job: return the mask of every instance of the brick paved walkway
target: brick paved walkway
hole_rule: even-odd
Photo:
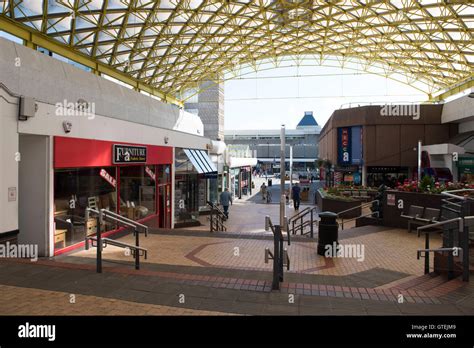
[[[27,260],[0,260],[0,292],[7,294],[0,303],[0,314],[157,314],[201,315],[218,314],[344,315],[375,314],[397,315],[404,314],[474,314],[474,285],[464,283],[457,279],[448,282],[443,276],[423,275],[423,260],[416,260],[416,250],[424,246],[423,239],[402,230],[371,226],[340,231],[340,244],[364,245],[364,258],[325,258],[316,254],[316,241],[299,235],[293,239],[288,251],[291,261],[291,270],[285,273],[285,279],[279,291],[271,291],[272,265],[264,263],[264,247],[273,248],[272,235],[256,226],[265,214],[277,214],[277,205],[259,205],[249,202],[239,202],[239,209],[246,211],[249,218],[240,227],[254,225],[254,229],[212,234],[203,230],[153,230],[147,238],[141,238],[141,245],[149,249],[149,258],[143,261],[139,271],[134,269],[132,257],[124,255],[124,250],[109,245],[104,251],[104,273],[95,273],[95,249],[79,251],[51,259],[42,259],[34,263]],[[132,235],[124,235],[120,240],[133,243]],[[432,246],[437,247],[442,241],[433,237]],[[71,294],[76,296],[76,305],[68,302]]]
[[[130,301],[77,294],[72,294],[63,292],[37,289],[20,287],[0,285],[0,303],[1,315],[229,315],[226,313],[211,311],[205,311],[167,306],[148,304],[144,304]]]

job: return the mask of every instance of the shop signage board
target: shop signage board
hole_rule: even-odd
[[[351,132],[349,127],[341,127],[343,128],[338,128],[338,164],[350,164],[351,162]]]
[[[395,194],[387,194],[387,205],[390,206],[395,206],[395,203],[396,199]]]
[[[135,146],[129,145],[113,144],[113,163],[116,164],[144,163],[148,162],[147,161],[147,146]]]

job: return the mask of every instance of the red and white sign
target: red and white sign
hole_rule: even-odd
[[[346,147],[349,145],[349,138],[348,129],[346,128],[345,127],[342,131],[342,144],[345,148]]]
[[[105,169],[101,169],[100,174],[100,176],[106,180],[109,184],[115,188],[116,186],[116,179],[111,176]]]
[[[145,171],[150,177],[153,181],[156,181],[156,176],[154,172],[147,166],[145,167]]]

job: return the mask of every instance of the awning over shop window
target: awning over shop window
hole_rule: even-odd
[[[217,173],[217,168],[204,150],[184,149],[185,153],[199,174]]]

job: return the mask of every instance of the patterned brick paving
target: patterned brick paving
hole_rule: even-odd
[[[424,314],[427,310],[431,313],[474,313],[474,288],[458,279],[447,282],[444,277],[423,274],[424,260],[416,260],[416,250],[424,247],[424,240],[403,230],[366,227],[340,231],[341,245],[351,244],[364,246],[364,260],[353,257],[337,258],[325,258],[316,254],[316,241],[302,237],[294,238],[288,250],[291,261],[291,270],[285,273],[285,282],[281,282],[281,291],[271,291],[272,263],[264,264],[264,248],[273,248],[272,236],[256,227],[259,219],[279,208],[260,204],[258,209],[253,209],[252,204],[241,204],[249,213],[250,218],[240,224],[254,227],[236,234],[228,233],[211,234],[203,230],[154,231],[146,238],[141,238],[141,245],[150,251],[139,272],[133,268],[133,260],[117,247],[109,246],[103,252],[104,266],[102,275],[95,274],[95,249],[83,250],[49,260],[43,259],[33,263],[27,260],[0,260],[0,291],[8,292],[10,301],[0,302],[0,312],[8,314],[32,313],[63,314],[62,309],[53,309],[55,301],[46,299],[50,297],[63,299],[67,294],[62,288],[78,292],[84,307],[70,313],[117,314],[213,314],[230,313],[253,314],[309,314],[333,312],[340,314],[357,314],[361,311],[366,314]],[[196,301],[184,306],[174,306],[177,294],[183,291]],[[299,297],[298,308],[288,306],[289,294]],[[30,298],[39,298],[43,306],[29,306]],[[124,235],[120,240],[129,243],[134,243],[132,235]],[[432,246],[437,247],[441,243],[440,239],[432,238]],[[159,297],[155,292],[168,294],[172,299]],[[113,286],[124,287],[119,292]],[[242,296],[245,302],[235,301]],[[31,275],[24,279],[24,271]],[[94,309],[94,303],[103,304]],[[403,305],[398,302],[403,295]],[[69,281],[63,285],[63,277]]]
[[[403,295],[404,301],[411,303],[437,304],[442,303],[436,298],[447,294],[461,287],[466,284],[458,279],[449,282],[443,277],[424,275],[388,288],[378,287],[374,288],[360,287],[351,287],[332,285],[286,282],[281,282],[281,292],[291,294],[314,296],[348,298],[364,300],[387,301],[397,301],[399,295]],[[271,280],[262,280],[226,277],[167,272],[142,269],[137,271],[132,268],[122,267],[104,267],[104,273],[110,272],[119,274],[147,276],[156,276],[174,280],[181,284],[196,285],[217,288],[270,292],[272,284]],[[93,265],[40,260],[32,265],[41,265],[67,269],[76,269],[96,271]],[[28,260],[20,261],[22,263],[31,264]],[[425,287],[429,291],[424,291]]]
[[[409,234],[404,230],[392,229],[373,233],[354,235],[349,230],[340,232],[340,241],[342,245],[358,245],[364,247],[364,258],[351,257],[328,259],[316,254],[317,241],[293,241],[290,246],[286,246],[291,260],[291,272],[327,275],[348,275],[375,268],[389,269],[397,272],[415,275],[423,275],[424,260],[416,260],[416,250],[424,247],[424,241],[413,234]],[[264,263],[264,248],[273,248],[273,243],[271,239],[239,238],[221,238],[208,233],[200,236],[192,235],[162,235],[153,233],[141,240],[141,245],[149,249],[147,262],[161,264],[197,266],[207,267],[212,266],[271,271],[273,265]],[[124,250],[117,247],[109,246],[104,250],[103,257],[107,260],[130,260],[130,257],[125,255]],[[74,254],[74,257],[95,258],[95,248],[87,251],[80,251]],[[119,239],[127,243],[134,243],[133,236],[128,235]],[[432,238],[433,248],[442,244],[440,239]]]
[[[0,285],[0,314],[3,315],[229,315],[229,313],[225,313],[213,311],[206,311],[175,307],[140,303],[122,300],[76,294],[71,302],[71,294],[57,291],[52,291],[12,286]]]

